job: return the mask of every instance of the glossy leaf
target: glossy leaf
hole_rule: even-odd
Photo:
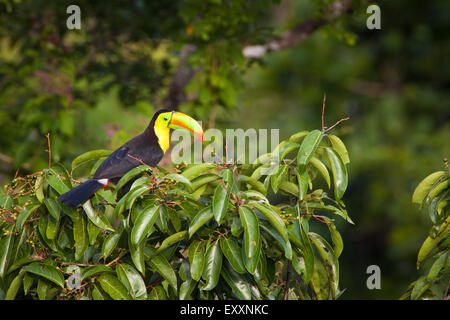
[[[287,175],[289,171],[289,166],[285,165],[280,165],[278,168],[278,169],[275,174],[271,175],[270,180],[271,185],[274,192],[275,193],[277,193],[279,188],[279,187],[283,181],[285,181]]]
[[[191,277],[196,281],[200,280],[201,277],[203,273],[203,269],[205,265],[205,243],[200,241],[193,241],[189,247],[189,257]]]
[[[207,249],[205,256],[205,263],[202,278],[206,281],[206,285],[201,289],[207,291],[214,289],[218,283],[221,269],[222,267],[222,254],[218,240],[216,242],[210,245]]]
[[[55,267],[49,265],[36,262],[33,263],[24,267],[23,268],[24,271],[34,274],[47,279],[61,287],[64,287],[64,278],[62,273]]]
[[[206,171],[216,168],[217,166],[216,164],[206,163],[201,163],[203,164],[198,164],[191,166],[182,172],[181,175],[191,181]]]
[[[79,166],[89,161],[103,157],[109,156],[112,152],[109,150],[94,150],[85,153],[79,156],[72,161],[72,171]]]
[[[136,167],[127,172],[126,174],[121,177],[121,178],[117,183],[115,188],[117,189],[115,190],[119,190],[132,179],[136,177],[138,175],[146,171],[151,171],[151,168],[145,165],[140,165]]]
[[[139,273],[131,266],[125,263],[121,263],[116,266],[116,272],[119,279],[125,286],[133,299],[138,300],[147,299],[147,295],[146,286],[143,279]]]
[[[338,153],[343,161],[344,164],[346,164],[350,162],[350,161],[347,149],[346,149],[345,145],[340,138],[335,135],[333,135],[329,134],[328,137],[334,150]]]
[[[333,177],[334,189],[335,199],[340,200],[344,194],[348,184],[348,177],[347,170],[342,160],[335,150],[330,148],[326,148],[331,167]]]
[[[78,218],[73,221],[73,236],[75,243],[75,260],[79,260],[83,257],[86,250],[89,244],[89,239],[87,231],[87,225],[86,220],[83,215],[79,215]]]
[[[150,259],[149,263],[153,269],[154,268],[162,277],[166,279],[173,288],[177,291],[177,278],[175,273],[172,267],[169,263],[167,259],[162,255],[157,255]]]
[[[224,279],[230,287],[238,299],[243,300],[251,300],[252,297],[250,288],[247,282],[244,277],[233,270],[229,268],[222,268],[221,274]]]
[[[311,157],[310,162],[319,172],[325,180],[327,184],[328,188],[330,188],[331,182],[330,174],[329,173],[327,168],[323,162],[317,158],[315,157]]]
[[[426,197],[428,193],[436,182],[446,174],[445,171],[438,171],[429,175],[422,180],[418,185],[414,191],[412,198],[412,202],[414,203],[421,204]]]
[[[288,235],[286,227],[284,222],[281,218],[270,206],[270,205],[258,203],[256,202],[251,202],[251,205],[266,217],[269,222],[282,237],[285,242],[288,242]]]
[[[297,156],[297,164],[301,174],[305,169],[306,171],[306,167],[310,160],[323,138],[323,133],[319,130],[314,130],[309,132],[302,142],[299,149]]]
[[[90,266],[82,269],[80,273],[80,280],[82,281],[100,273],[108,272],[112,273],[113,271],[113,269],[104,265],[99,265],[95,266]]]
[[[133,226],[131,233],[131,243],[136,246],[146,237],[149,231],[156,221],[158,217],[159,213],[159,206],[150,205],[143,209],[137,218],[135,223]]]
[[[211,219],[214,215],[210,207],[207,207],[200,211],[192,220],[189,227],[189,238],[191,238],[194,233]]]
[[[219,225],[220,225],[226,214],[228,209],[229,197],[228,191],[227,190],[225,186],[219,183],[216,188],[214,194],[212,202],[213,211],[215,219]]]
[[[182,232],[175,233],[164,239],[160,246],[156,251],[156,253],[160,253],[163,250],[172,245],[177,243],[186,238],[187,238],[188,234],[188,232],[186,231],[180,231]]]
[[[238,244],[234,239],[230,237],[231,238],[220,238],[220,246],[223,254],[226,258],[235,271],[242,274],[246,272],[245,267],[242,257],[242,251]]]
[[[111,274],[107,273],[102,273],[98,279],[97,279],[100,284],[101,288],[112,298],[115,300],[130,300],[133,298],[129,294],[127,289],[118,278]]]
[[[95,225],[103,230],[114,231],[114,230],[107,219],[104,215],[104,214],[100,212],[95,210],[92,206],[91,201],[88,201],[83,204],[83,208],[90,221]]]

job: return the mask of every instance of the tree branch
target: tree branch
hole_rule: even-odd
[[[351,0],[342,0],[335,2],[325,10],[325,14],[322,18],[309,19],[300,23],[292,29],[285,32],[279,37],[272,39],[265,44],[255,45],[251,45],[244,47],[242,52],[245,58],[261,58],[269,52],[278,51],[297,45],[318,29],[325,25],[333,22],[342,15],[350,11],[351,9]]]
[[[169,91],[167,96],[164,102],[164,106],[172,110],[177,110],[180,104],[186,100],[186,94],[184,90],[185,87],[191,80],[201,69],[195,69],[188,65],[186,62],[187,57],[194,52],[195,52],[196,48],[195,46],[190,44],[186,44],[180,53],[180,60],[178,65],[173,75],[172,81],[169,87]]]

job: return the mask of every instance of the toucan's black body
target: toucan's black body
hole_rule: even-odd
[[[155,113],[148,127],[143,133],[131,139],[108,156],[98,168],[95,173],[93,178],[88,180],[75,188],[59,197],[58,201],[70,207],[75,207],[89,199],[98,190],[105,187],[110,183],[117,183],[123,175],[135,167],[145,164],[153,167],[157,165],[165,154],[161,148],[154,130],[154,125],[158,115],[164,112],[170,112],[167,110],[161,110]]]

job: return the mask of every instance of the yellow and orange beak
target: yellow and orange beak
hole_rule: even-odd
[[[204,134],[202,128],[198,122],[194,119],[180,112],[175,111],[171,113],[171,118],[169,122],[168,127],[175,130],[178,129],[184,129],[189,131],[190,132],[203,143],[204,138]]]

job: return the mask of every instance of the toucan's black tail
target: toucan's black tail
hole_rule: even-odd
[[[76,207],[80,204],[83,203],[91,197],[92,197],[95,192],[105,185],[99,182],[99,181],[94,179],[90,179],[80,185],[65,193],[61,195],[58,199],[58,201],[68,206],[72,207]]]

